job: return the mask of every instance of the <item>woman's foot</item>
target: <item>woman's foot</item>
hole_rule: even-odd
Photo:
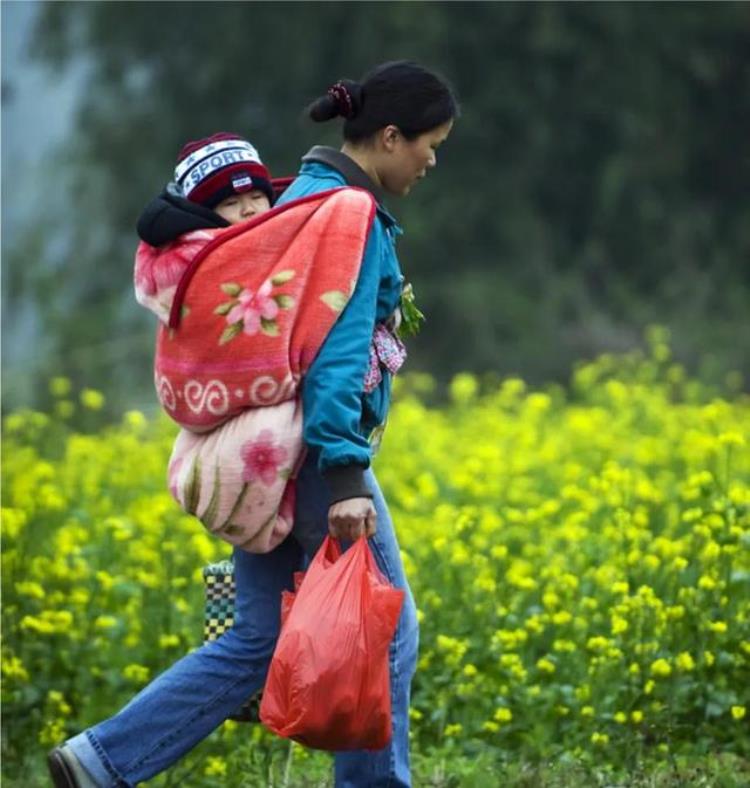
[[[47,760],[48,768],[54,784],[55,788],[99,788],[93,780],[70,748],[66,744],[55,748],[48,753]]]

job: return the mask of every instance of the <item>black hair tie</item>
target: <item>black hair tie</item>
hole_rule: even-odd
[[[358,104],[349,87],[342,81],[338,81],[328,89],[327,93],[336,103],[338,114],[347,119],[353,118],[357,113],[359,108]]]

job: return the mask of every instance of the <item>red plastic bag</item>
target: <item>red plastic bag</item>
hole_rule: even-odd
[[[282,598],[282,627],[262,696],[260,719],[271,731],[310,747],[327,750],[381,749],[389,743],[391,736],[391,711],[388,649],[396,629],[405,591],[393,587],[378,569],[366,538],[360,538],[343,555],[338,540],[327,537],[304,576],[295,576],[295,593],[284,592]]]

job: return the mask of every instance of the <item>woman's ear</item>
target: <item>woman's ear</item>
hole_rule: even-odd
[[[384,149],[389,152],[393,152],[401,135],[401,133],[398,127],[394,125],[388,125],[381,130],[381,138]]]

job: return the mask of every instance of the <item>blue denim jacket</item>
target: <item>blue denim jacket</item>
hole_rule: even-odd
[[[392,376],[384,369],[381,383],[370,393],[364,393],[364,378],[369,362],[369,350],[375,325],[388,320],[400,302],[403,278],[395,250],[395,238],[403,231],[379,201],[354,293],[325,340],[302,384],[302,397],[305,444],[318,455],[318,467],[329,485],[332,503],[347,498],[371,494],[364,480],[364,471],[370,464],[371,448],[368,438],[374,429],[385,423],[390,403]],[[281,204],[310,194],[347,185],[368,186],[377,199],[381,196],[378,189],[351,159],[332,149],[315,147],[305,159],[316,151],[326,151],[328,160],[341,163],[342,172],[331,164],[316,160],[304,161],[298,176],[276,203]]]

